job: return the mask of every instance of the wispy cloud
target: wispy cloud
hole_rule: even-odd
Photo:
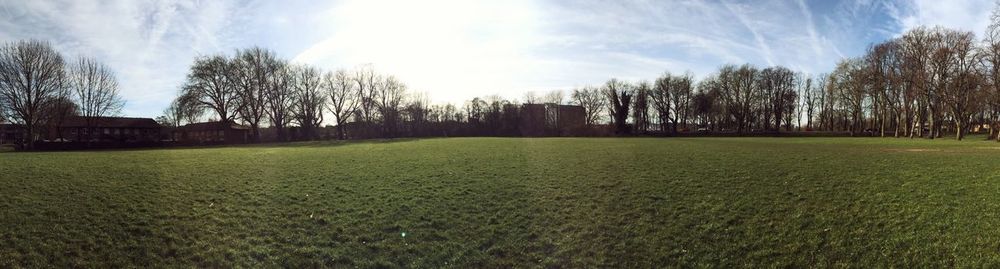
[[[428,92],[434,101],[459,103],[475,96],[498,94],[516,99],[529,90],[567,89],[588,84],[599,84],[612,77],[634,80],[650,79],[667,70],[676,73],[691,71],[701,78],[723,64],[783,65],[809,73],[828,72],[842,57],[860,55],[870,43],[881,41],[921,24],[938,24],[982,33],[993,5],[992,0],[918,1],[808,1],[804,0],[718,1],[683,0],[673,1],[528,0],[488,1],[432,0],[425,1],[345,0],[329,3],[306,1],[164,0],[156,1],[40,0],[34,1],[0,0],[0,40],[41,39],[52,41],[66,56],[87,55],[97,57],[118,70],[127,104],[125,114],[154,117],[164,108],[182,83],[191,60],[197,55],[232,52],[236,48],[258,45],[275,49],[281,56],[329,69],[348,68],[367,62],[406,81],[413,90]]]

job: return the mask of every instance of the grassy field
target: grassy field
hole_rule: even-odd
[[[320,143],[221,148],[89,152],[0,153],[0,267],[117,267],[129,265],[288,267],[556,267],[775,266],[852,265],[914,267],[997,267],[1000,261],[1000,144],[986,141],[919,140],[864,138],[767,138],[581,139],[456,138],[336,144]]]

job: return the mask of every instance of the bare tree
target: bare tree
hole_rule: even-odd
[[[767,68],[761,71],[759,80],[761,84],[761,89],[764,94],[762,101],[765,105],[765,109],[764,113],[765,117],[764,128],[773,123],[772,131],[780,132],[782,122],[794,107],[795,93],[795,76],[794,72],[784,67],[778,66]]]
[[[293,99],[297,89],[298,83],[302,83],[299,71],[297,67],[294,68],[279,60],[274,68],[273,72],[265,81],[267,87],[264,91],[266,113],[270,122],[276,133],[276,139],[279,141],[288,141],[286,126],[292,121],[293,115]],[[318,71],[313,70],[316,74],[316,80],[314,84],[318,84]]]
[[[337,135],[338,139],[345,139],[344,134],[343,125],[347,122],[347,118],[357,110],[360,104],[360,99],[359,84],[356,84],[354,80],[345,70],[341,69],[334,72],[329,72],[324,75],[322,86],[326,91],[330,101],[327,108],[334,117],[337,125]]]
[[[678,126],[687,124],[688,112],[690,109],[690,103],[693,85],[693,75],[689,73],[684,75],[676,76],[670,80],[671,85],[670,88],[669,102],[673,104],[669,109],[673,109],[672,117],[669,117],[672,123],[671,131],[676,134],[678,130]]]
[[[260,142],[260,125],[267,111],[267,97],[282,66],[282,62],[277,59],[274,52],[258,47],[253,48],[238,50],[233,63],[232,80],[236,86],[236,91],[241,104],[238,113],[241,119],[249,125],[252,131],[251,136],[253,142]]]
[[[69,73],[68,86],[72,89],[75,94],[75,98],[79,106],[81,114],[84,118],[87,129],[92,139],[95,132],[94,128],[97,122],[98,118],[119,113],[124,104],[124,102],[119,95],[119,86],[114,73],[109,67],[89,58],[81,57],[73,64]]]
[[[382,117],[382,133],[383,137],[392,137],[396,135],[399,119],[400,104],[405,96],[406,85],[393,76],[387,76],[382,79],[377,88],[377,101],[376,105]]]
[[[595,124],[600,118],[606,104],[605,95],[601,93],[599,89],[591,86],[586,86],[580,89],[574,89],[572,93],[572,100],[573,104],[584,107],[585,113],[585,120],[586,124],[591,125]]]
[[[323,81],[320,71],[313,67],[300,65],[291,68],[291,87],[293,88],[292,101],[292,114],[295,122],[301,127],[303,136],[308,139],[314,139],[318,136],[316,131],[323,119],[323,109],[326,103],[326,97],[321,86]]]
[[[699,122],[698,124],[705,127],[707,129],[714,130],[719,123],[719,119],[718,117],[720,105],[718,100],[719,86],[718,80],[714,77],[710,76],[698,84],[698,92],[693,95],[692,100],[692,108],[691,110],[695,117]]]
[[[410,136],[421,136],[425,135],[426,124],[429,120],[430,108],[429,109],[430,100],[429,95],[424,92],[419,92],[408,95],[407,102],[403,110],[405,112],[406,120],[404,121],[408,122],[408,132]]]
[[[351,77],[357,86],[359,103],[359,111],[361,115],[361,121],[368,125],[374,122],[377,111],[376,102],[375,100],[378,93],[378,85],[382,80],[371,65],[364,65],[355,69],[354,73]]]
[[[926,113],[927,95],[930,75],[927,67],[932,48],[930,42],[931,36],[927,28],[919,27],[906,32],[901,38],[901,81],[903,89],[903,97],[902,110],[905,115],[907,137],[924,136],[924,130]],[[918,128],[914,131],[915,123]]]
[[[195,98],[199,103],[215,112],[219,121],[233,121],[237,115],[241,104],[234,80],[237,79],[234,67],[234,62],[221,55],[213,55],[215,56],[202,57],[196,58],[190,69],[181,95],[189,95]]]
[[[60,139],[65,138],[61,129],[61,127],[67,118],[80,115],[80,108],[72,98],[68,89],[64,90],[61,90],[59,94],[47,103],[41,114],[46,118],[43,121],[47,127],[56,131],[56,138]]]
[[[63,89],[65,75],[63,58],[46,42],[32,40],[6,43],[0,49],[0,106],[14,122],[23,124],[25,132],[23,144],[31,149],[39,124],[45,119],[43,110],[48,103],[58,96]]]
[[[652,88],[648,81],[641,81],[635,84],[632,100],[633,128],[638,133],[643,133],[648,131],[650,123],[649,116],[649,101]]]
[[[193,123],[197,122],[204,112],[205,106],[192,94],[186,93],[182,91],[181,95],[174,99],[167,108],[163,112],[162,120],[157,120],[163,125],[174,127],[179,127],[185,123]]]
[[[544,103],[563,104],[564,100],[564,95],[563,91],[559,90],[554,90],[547,92],[543,98],[542,98]]]
[[[829,82],[834,85],[838,95],[844,106],[849,109],[851,119],[849,131],[851,132],[852,136],[860,133],[863,126],[863,106],[866,95],[865,86],[866,82],[866,72],[864,63],[861,59],[855,58],[850,58],[839,62],[835,70],[830,76]]]
[[[540,98],[537,95],[534,91],[528,91],[526,92],[525,92],[523,97],[524,99],[524,103],[527,104],[536,104],[541,102]]]
[[[987,103],[991,111],[989,111],[989,117],[991,121],[990,132],[991,137],[1000,143],[1000,110],[1000,9],[995,8],[991,16],[991,23],[988,27],[981,46],[979,51],[981,63],[986,77],[983,85]]]
[[[726,65],[721,68],[718,75],[718,80],[720,92],[720,97],[725,105],[725,109],[732,117],[735,121],[736,129],[738,134],[743,134],[746,129],[749,129],[751,114],[754,108],[754,104],[758,98],[758,89],[755,84],[756,78],[759,71],[755,68],[749,65],[745,65],[738,67],[731,65]]]
[[[800,88],[802,99],[802,104],[800,107],[805,109],[806,126],[805,130],[811,131],[813,127],[812,123],[813,117],[815,110],[815,105],[813,89],[813,78],[808,75],[804,75],[805,79],[801,79]],[[800,121],[798,124],[801,131],[802,125]],[[801,116],[800,117],[799,117],[801,122]]]
[[[975,52],[974,37],[973,32],[955,31],[949,31],[946,45],[948,49],[952,63],[949,69],[951,79],[947,83],[941,94],[945,106],[949,109],[955,125],[956,140],[960,140],[964,138],[966,132],[973,113],[979,109],[979,102],[984,97],[981,85],[981,75],[977,66],[979,61]]]
[[[655,80],[650,96],[653,107],[657,112],[658,120],[661,132],[666,132],[670,121],[671,121],[671,100],[670,96],[674,86],[679,85],[673,82],[674,76],[669,73],[664,73]]]

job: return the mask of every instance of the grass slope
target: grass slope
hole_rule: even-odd
[[[337,144],[320,143],[221,148],[90,152],[0,153],[0,267],[117,267],[129,265],[291,267],[556,267],[763,266],[862,265],[910,267],[994,267],[1000,264],[1000,172],[1000,144],[982,141],[839,138],[676,138],[672,139],[558,138],[546,139],[456,138]]]

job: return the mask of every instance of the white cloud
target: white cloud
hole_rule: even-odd
[[[222,1],[161,1],[147,2],[125,1],[25,1],[0,3],[7,16],[0,18],[1,31],[11,39],[39,39],[51,41],[69,61],[80,56],[95,57],[112,67],[118,75],[123,96],[127,101],[123,115],[155,116],[175,94],[185,75],[187,66],[198,51],[218,51],[220,34],[228,22],[224,20],[233,8]],[[15,24],[18,28],[7,28]]]
[[[946,1],[924,0],[917,0],[907,9],[911,14],[897,17],[904,29],[911,29],[920,25],[935,26],[941,26],[969,31],[971,31],[978,35],[984,33],[989,23],[990,14],[994,6],[994,2],[989,0],[952,0]]]

